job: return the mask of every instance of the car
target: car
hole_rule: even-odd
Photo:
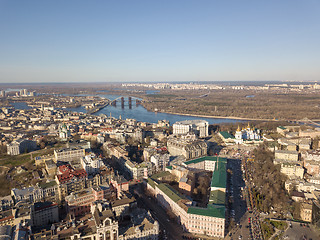
[[[242,235],[239,235],[239,238],[237,239],[241,240],[242,239]]]

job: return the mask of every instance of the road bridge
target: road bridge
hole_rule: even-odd
[[[121,106],[124,107],[125,99],[125,97],[121,96],[113,100],[107,99],[110,101],[110,105],[115,106],[116,106],[118,100],[119,101],[120,99],[121,103]],[[132,101],[135,100],[136,104],[137,105],[141,104],[141,100],[140,99],[136,97],[128,96],[128,104],[130,109],[132,106]]]

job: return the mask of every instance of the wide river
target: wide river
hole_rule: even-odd
[[[156,123],[160,120],[168,120],[172,124],[178,121],[191,120],[195,120],[199,119],[208,121],[210,125],[211,124],[232,123],[240,122],[244,122],[244,120],[235,119],[213,118],[204,117],[186,116],[177,114],[173,114],[157,112],[153,112],[149,111],[140,105],[136,105],[136,102],[134,98],[132,98],[132,105],[130,109],[128,102],[128,97],[124,97],[125,99],[125,103],[123,107],[121,105],[120,98],[117,102],[116,106],[109,105],[94,114],[94,115],[98,115],[103,114],[117,118],[121,117],[123,119],[130,118],[135,119],[142,122]],[[29,109],[26,103],[21,102],[17,103],[11,103],[15,108],[20,109]],[[113,100],[121,96],[118,95],[99,94],[98,96],[106,98]],[[76,108],[72,108],[66,109],[74,112],[81,112],[86,113],[86,109],[83,107]],[[86,96],[85,94],[80,96]]]
[[[109,105],[104,108],[93,115],[98,115],[103,114],[117,118],[121,117],[123,119],[130,118],[135,119],[138,121],[153,123],[157,123],[159,119],[160,120],[168,120],[172,124],[178,121],[191,120],[201,119],[209,122],[209,124],[232,123],[241,122],[245,122],[242,120],[234,119],[212,118],[203,117],[187,116],[177,114],[173,114],[149,111],[140,105],[136,106],[136,102],[134,98],[132,98],[132,105],[129,109],[128,97],[124,97],[125,100],[124,107],[122,108],[120,99],[118,100],[116,106]],[[113,100],[121,96],[118,95],[99,94],[98,96],[106,98]],[[78,108],[68,109],[76,112],[87,112],[82,106]]]

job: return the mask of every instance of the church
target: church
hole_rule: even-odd
[[[259,129],[255,129],[251,128],[249,122],[247,128],[244,128],[240,129],[239,125],[238,128],[235,134],[235,143],[238,144],[242,144],[246,142],[247,141],[253,141],[258,140],[258,142],[261,138],[260,134],[260,130]]]

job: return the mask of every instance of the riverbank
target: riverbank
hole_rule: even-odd
[[[231,117],[215,116],[202,115],[192,114],[175,113],[167,112],[162,112],[165,113],[179,115],[189,116],[198,117],[208,118],[223,119],[231,119],[247,121],[278,121],[280,120],[270,119],[263,119],[247,118],[236,117],[230,116]]]
[[[246,121],[278,121],[280,120],[272,119],[263,119],[249,118],[235,117],[231,116],[227,117],[219,116],[211,116],[207,115],[191,114],[181,113],[177,113],[162,111],[153,111],[148,109],[148,111],[150,111],[156,113],[163,113],[177,115],[187,116],[194,117],[208,118],[219,119],[230,119]],[[146,106],[143,106],[143,107],[147,109]]]

